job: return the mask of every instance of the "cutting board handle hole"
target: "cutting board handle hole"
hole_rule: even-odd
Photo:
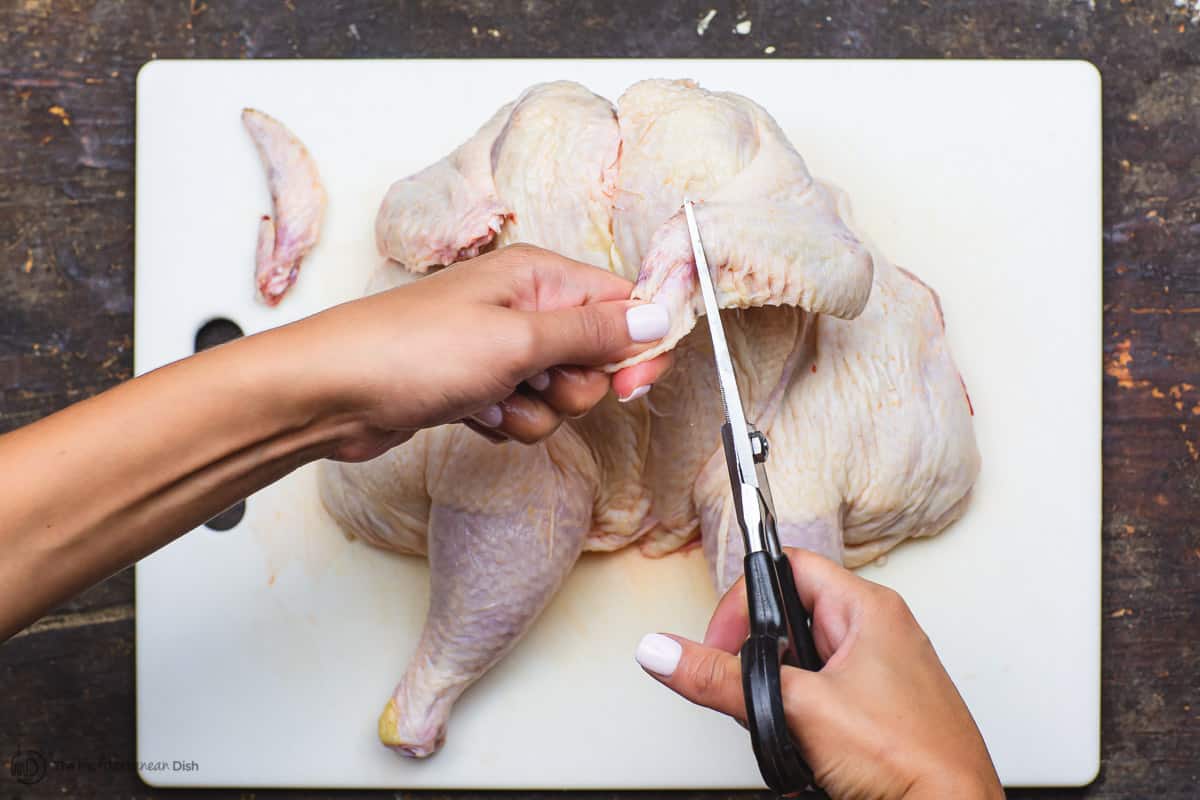
[[[216,317],[206,322],[197,330],[194,340],[194,351],[199,352],[242,337],[244,332],[234,321],[224,317]],[[204,523],[206,528],[217,531],[228,531],[237,526],[244,516],[246,507],[245,500],[241,500]]]
[[[194,352],[199,352],[244,336],[243,330],[233,321],[224,317],[216,317],[206,322],[197,330],[194,340]]]
[[[222,532],[230,530],[237,526],[244,516],[246,507],[246,500],[241,500],[236,503],[204,523],[206,527],[212,530]]]

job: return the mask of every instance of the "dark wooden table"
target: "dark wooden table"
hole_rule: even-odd
[[[270,58],[536,56],[1085,58],[1098,65],[1104,77],[1104,365],[1104,420],[1103,766],[1097,783],[1083,791],[1015,790],[1010,797],[1200,797],[1200,562],[1200,381],[1200,17],[1172,0],[837,1],[671,3],[458,0],[454,2],[318,2],[314,0],[132,2],[69,0],[0,0],[0,432],[28,423],[131,376],[135,74],[146,60],[169,57]],[[126,571],[71,602],[0,648],[0,797],[46,796],[153,797],[172,794],[144,787],[129,764],[134,758],[133,576]],[[9,776],[12,755],[25,748],[76,764],[27,787]],[[718,12],[704,37],[697,34],[697,21],[710,8]],[[238,797],[237,791],[175,793],[187,797]],[[748,36],[730,31],[742,16],[753,21]],[[258,792],[290,797],[331,796],[326,793]]]

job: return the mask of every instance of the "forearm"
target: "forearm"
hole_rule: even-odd
[[[341,431],[355,423],[325,412],[295,358],[283,358],[291,331],[284,329],[239,341],[168,366],[0,438],[0,549],[0,639],[8,637],[57,603],[143,557],[237,501],[307,462],[330,454]]]
[[[0,438],[0,638],[8,636],[63,599],[157,549],[239,499],[305,463],[326,456],[354,462],[375,458],[419,429],[468,417],[502,402],[519,405],[524,417],[503,414],[491,433],[529,442],[549,435],[565,416],[581,414],[606,395],[610,382],[601,372],[575,386],[560,380],[531,393],[517,391],[518,384],[554,365],[601,365],[624,360],[650,347],[650,328],[633,329],[629,282],[604,271],[528,247],[504,249],[403,287],[337,306],[300,322],[237,341],[174,364]],[[660,357],[622,374],[647,386],[668,367],[669,360]],[[662,330],[669,328],[664,314],[653,314]]]

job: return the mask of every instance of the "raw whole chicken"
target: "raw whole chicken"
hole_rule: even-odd
[[[674,347],[675,367],[645,399],[621,405],[612,397],[536,446],[490,444],[461,425],[437,427],[369,463],[323,465],[322,501],[347,533],[386,549],[429,557],[432,598],[422,638],[379,721],[380,740],[405,756],[427,757],[442,745],[451,708],[460,694],[510,650],[548,604],[583,550],[612,550],[637,542],[646,555],[663,556],[700,538],[718,590],[739,577],[743,553],[719,442],[721,414],[708,337],[689,334],[701,312],[690,245],[679,208],[685,196],[694,199],[710,262],[717,271],[725,325],[748,414],[773,442],[770,472],[781,540],[854,566],[869,562],[907,538],[935,534],[961,515],[979,467],[968,398],[946,344],[937,296],[914,276],[892,265],[849,227],[845,200],[839,192],[815,181],[773,118],[742,96],[704,91],[691,81],[652,80],[633,85],[614,106],[574,82],[535,85],[502,109],[448,158],[390,187],[375,226],[380,249],[395,261],[370,287],[377,290],[492,247],[525,241],[636,279],[635,296],[669,305],[673,328],[660,346],[635,360]]]

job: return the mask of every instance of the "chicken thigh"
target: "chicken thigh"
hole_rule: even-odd
[[[740,575],[742,544],[732,516],[718,433],[721,415],[708,337],[692,332],[700,307],[690,246],[678,208],[686,195],[693,198],[724,307],[723,318],[749,417],[773,438],[771,475],[782,540],[854,565],[865,563],[908,537],[935,534],[960,515],[979,467],[968,402],[946,345],[937,297],[914,277],[890,264],[850,229],[844,197],[814,180],[772,117],[739,95],[706,92],[690,81],[645,81],[628,89],[616,107],[577,84],[562,82],[531,87],[443,161],[392,186],[376,219],[377,242],[395,264],[370,287],[372,291],[506,243],[529,242],[637,280],[633,295],[669,306],[673,327],[663,343],[636,361],[674,347],[675,367],[646,398],[623,405],[609,398],[538,445],[491,444],[458,425],[428,430],[370,463],[323,465],[321,487],[324,504],[346,532],[381,547],[428,557],[432,576],[430,610],[416,651],[379,720],[379,738],[402,755],[424,757],[442,746],[452,705],[465,689],[512,648],[545,608],[583,550],[614,550],[636,542],[647,555],[665,555],[701,537],[716,584],[723,589]]]

